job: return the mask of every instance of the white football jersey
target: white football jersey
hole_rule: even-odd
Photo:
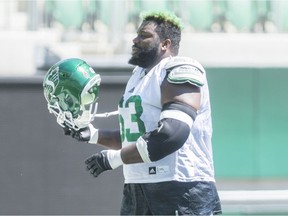
[[[204,71],[205,83],[201,90],[201,106],[195,121],[192,127],[190,135],[185,144],[177,151],[156,162],[146,163],[140,163],[127,165],[123,165],[125,183],[153,183],[165,181],[170,181],[174,180],[183,182],[200,181],[214,181],[214,172],[211,141],[212,131],[210,104],[209,94],[205,71],[197,61],[197,67]],[[123,147],[135,143],[140,136],[145,133],[157,129],[161,111],[161,92],[160,87],[162,82],[166,75],[165,65],[172,57],[168,57],[163,60],[146,74],[144,69],[140,67],[135,68],[132,75],[127,84],[124,95],[119,103],[119,114],[121,138]]]

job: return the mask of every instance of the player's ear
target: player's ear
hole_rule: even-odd
[[[165,51],[166,50],[170,48],[171,44],[171,40],[169,39],[165,39],[162,43],[161,50]]]

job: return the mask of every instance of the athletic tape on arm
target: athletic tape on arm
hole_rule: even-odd
[[[147,144],[148,143],[144,140],[142,136],[140,136],[137,141],[136,144],[137,149],[143,161],[143,162],[148,163],[148,162],[152,162],[149,157],[148,149]]]
[[[176,110],[165,110],[163,111],[162,111],[160,116],[160,120],[167,118],[170,118],[175,119],[181,121],[185,123],[191,128],[193,123],[193,120],[189,115],[182,111]]]
[[[93,144],[97,144],[98,142],[98,129],[94,128],[95,127],[91,124],[87,125],[89,126],[90,132],[90,138],[88,142],[88,143]]]

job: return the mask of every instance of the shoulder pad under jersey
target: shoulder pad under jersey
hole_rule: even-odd
[[[204,85],[204,71],[205,71],[201,64],[193,59],[188,57],[183,57],[175,56],[177,57],[173,57],[166,63],[165,68],[166,69],[168,73],[168,77],[167,78],[168,82],[176,84],[189,83],[200,87]]]

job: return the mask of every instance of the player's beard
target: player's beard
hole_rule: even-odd
[[[140,48],[134,45],[134,46],[138,48],[140,50],[137,52],[132,54],[132,56],[128,62],[128,63],[133,65],[137,65],[141,67],[146,68],[153,64],[155,60],[157,57],[158,50],[158,46],[150,46],[146,48]]]

